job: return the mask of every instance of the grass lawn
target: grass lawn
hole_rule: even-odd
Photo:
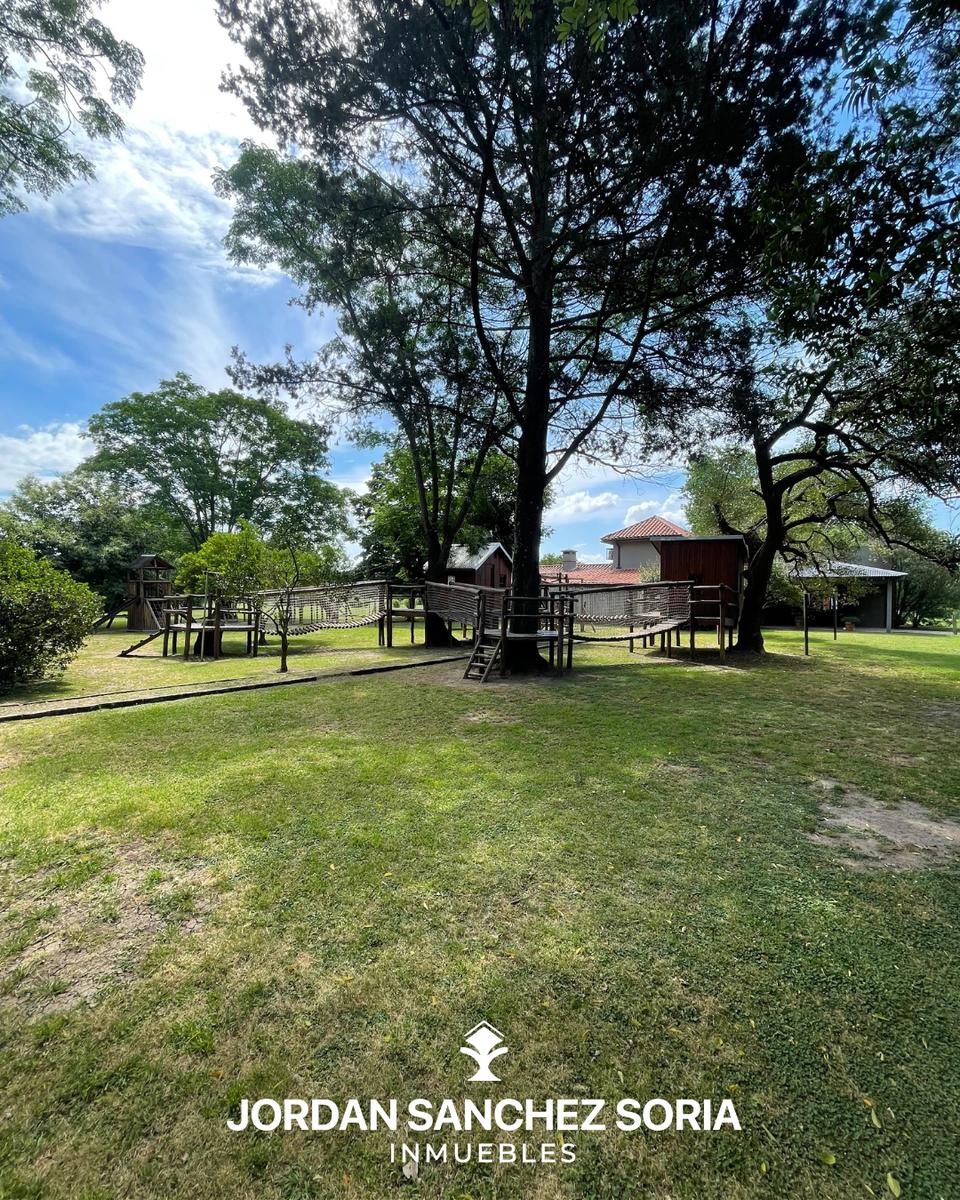
[[[85,695],[167,688],[187,689],[195,685],[249,677],[271,678],[280,664],[279,637],[271,635],[256,657],[246,655],[244,634],[226,634],[223,640],[223,658],[183,659],[182,655],[163,657],[161,651],[162,638],[152,641],[133,656],[121,658],[120,653],[146,634],[127,632],[119,620],[113,629],[99,631],[87,641],[83,649],[61,677],[17,688],[0,696],[0,713],[8,706],[65,699]],[[376,626],[330,631],[291,638],[288,665],[291,672],[327,670],[333,671],[411,660],[409,626],[395,626],[393,649],[378,647]],[[416,653],[423,653],[421,626],[416,627]]]
[[[813,634],[813,657],[802,658],[799,633],[771,633],[769,661],[749,666],[694,664],[607,647],[577,648],[577,670],[565,678],[461,684],[462,664],[0,727],[0,1195],[5,1197],[362,1198],[703,1198],[891,1196],[888,1172],[909,1200],[960,1196],[960,897],[957,865],[928,870],[852,869],[840,847],[811,840],[828,779],[884,802],[915,801],[941,817],[960,819],[960,638]],[[388,1160],[389,1133],[230,1133],[240,1097],[465,1097],[734,1097],[744,1131],[569,1134],[578,1156],[567,1166],[423,1165],[412,1183]],[[463,1035],[483,1017],[502,1030],[510,1052],[494,1064],[503,1084],[467,1085]],[[126,660],[134,685],[205,667]],[[101,676],[97,643],[63,686],[88,690]],[[317,646],[375,646],[375,629]]]

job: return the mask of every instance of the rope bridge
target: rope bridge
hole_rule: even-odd
[[[383,581],[315,586],[292,589],[289,593],[279,590],[269,590],[258,593],[262,607],[263,618],[279,632],[278,618],[288,603],[290,615],[288,633],[293,636],[333,629],[354,629],[376,624],[385,615],[387,608],[387,584]]]
[[[579,641],[614,642],[632,640],[636,637],[678,628],[690,620],[690,589],[687,583],[655,583],[573,591],[573,622],[581,627],[581,633],[571,635]],[[634,627],[631,632],[606,635],[584,634],[582,630],[586,625],[594,629],[606,627]]]
[[[424,584],[424,606],[426,610],[454,624],[474,625],[478,619],[479,601],[482,596],[486,624],[492,626],[499,624],[503,608],[503,590],[462,584],[429,583]]]

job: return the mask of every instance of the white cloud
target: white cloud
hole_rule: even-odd
[[[131,108],[122,113],[126,128],[122,141],[83,141],[82,150],[94,164],[96,179],[69,187],[45,201],[31,200],[31,211],[44,217],[57,231],[97,240],[166,250],[187,257],[191,268],[210,267],[241,276],[251,282],[270,281],[272,274],[229,265],[221,245],[231,215],[230,205],[215,194],[212,181],[215,170],[235,162],[243,138],[268,139],[252,122],[238,99],[219,90],[223,70],[243,57],[216,19],[214,5],[188,0],[164,0],[164,4],[146,4],[141,0],[112,0],[103,8],[103,19],[116,35],[136,44],[145,54],[143,85]]]
[[[636,503],[628,508],[624,517],[624,527],[639,521],[651,515],[657,515],[669,520],[682,523],[686,520],[685,510],[678,493],[674,492],[661,499],[649,499]]]
[[[0,492],[10,491],[21,478],[29,474],[49,478],[74,468],[93,451],[93,443],[83,436],[82,425],[70,422],[50,425],[37,429],[22,425],[15,435],[0,434]]]
[[[560,524],[574,522],[584,518],[612,511],[618,508],[621,503],[620,496],[608,490],[592,496],[589,491],[583,490],[569,493],[558,498],[544,516],[547,524]]]
[[[41,344],[20,333],[0,315],[0,359],[14,360],[28,365],[29,367],[43,371],[52,371],[69,369],[74,366],[71,360],[54,346],[47,344]]]
[[[658,506],[658,501],[648,500],[630,506],[627,510],[624,519],[625,526],[638,521],[651,514]]]

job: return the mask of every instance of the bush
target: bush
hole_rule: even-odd
[[[0,691],[22,683],[38,680],[63,669],[76,654],[101,610],[100,602],[87,586],[77,582],[42,558],[8,539],[0,539]]]

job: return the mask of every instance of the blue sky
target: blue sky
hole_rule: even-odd
[[[98,178],[46,200],[32,199],[29,212],[0,220],[0,496],[28,471],[47,477],[75,466],[87,451],[82,424],[103,404],[184,369],[208,387],[224,386],[231,346],[238,345],[257,361],[279,356],[287,342],[306,357],[333,332],[330,317],[311,318],[289,303],[293,287],[282,275],[237,269],[225,259],[221,243],[230,210],[213,192],[211,180],[215,167],[233,162],[243,137],[261,138],[236,100],[218,91],[221,71],[238,56],[205,0],[107,0],[102,16],[115,32],[139,45],[147,58],[143,90],[128,115],[124,142],[90,147]],[[576,464],[559,481],[545,522],[553,529],[544,549],[576,548],[584,560],[605,558],[601,535],[656,512],[682,522],[681,473],[667,470],[650,479],[628,478],[589,464]],[[363,489],[371,457],[342,440],[332,446],[332,478],[344,486]]]
[[[221,244],[230,209],[214,195],[210,179],[217,166],[231,163],[243,137],[260,137],[237,101],[219,91],[220,72],[239,55],[215,20],[212,5],[202,0],[164,0],[163,5],[134,0],[109,0],[102,13],[111,29],[141,47],[147,59],[143,90],[128,115],[124,143],[90,146],[98,178],[45,200],[32,199],[29,212],[0,221],[0,495],[29,471],[46,477],[74,467],[88,449],[83,438],[83,422],[103,404],[135,390],[146,390],[180,369],[210,387],[224,386],[231,346],[238,345],[257,361],[280,355],[287,341],[306,356],[332,333],[331,318],[310,318],[288,303],[293,289],[284,277],[237,269],[226,261]],[[682,519],[676,472],[651,481],[628,479],[596,467],[577,465],[560,481],[546,522],[554,531],[545,549],[576,548],[584,558],[604,558],[600,535],[654,512]],[[370,455],[341,440],[332,447],[332,478],[346,486],[362,489],[368,473]]]

